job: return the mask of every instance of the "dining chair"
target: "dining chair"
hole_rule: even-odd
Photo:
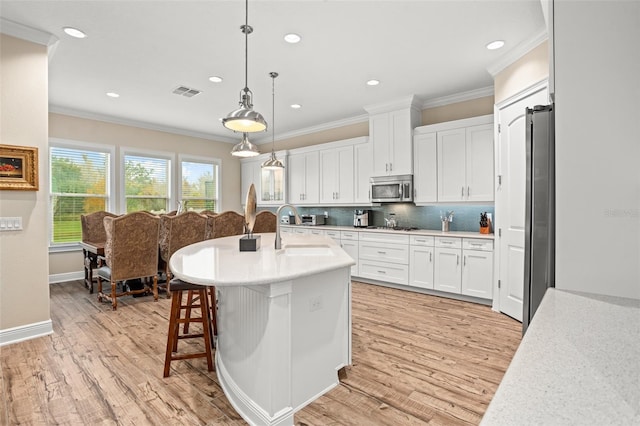
[[[157,287],[158,275],[158,259],[159,255],[158,242],[160,218],[147,212],[133,212],[115,218],[109,217],[104,217],[104,225],[107,237],[105,245],[105,256],[106,264],[97,270],[98,280],[98,301],[111,300],[113,310],[117,310],[117,298],[127,295],[147,294],[152,291],[154,300],[158,301],[158,291]],[[141,280],[142,285],[140,289],[131,288],[127,280]],[[108,293],[103,292],[102,285],[103,280],[109,282],[112,290]],[[149,289],[148,278],[152,278],[152,287]],[[120,284],[121,291],[117,292],[117,284]]]
[[[94,282],[93,271],[101,265],[99,257],[106,241],[106,233],[103,221],[104,217],[117,217],[118,215],[105,211],[99,211],[80,216],[81,222],[81,241],[87,245],[94,247],[89,250],[83,246],[84,267],[85,275],[85,285],[89,290],[92,295],[93,292],[93,284]]]
[[[277,217],[273,212],[266,210],[262,210],[257,213],[252,233],[272,233],[276,232],[276,221]]]
[[[208,239],[219,238],[236,235],[242,235],[245,231],[245,220],[244,216],[234,211],[226,211],[213,216],[209,216],[210,224]]]
[[[158,286],[165,289],[167,294],[168,299],[170,296],[170,281],[173,277],[169,267],[169,261],[172,255],[179,249],[191,244],[205,240],[207,229],[207,216],[191,211],[172,216],[166,215],[160,216],[160,230],[159,243],[161,262],[166,281]]]

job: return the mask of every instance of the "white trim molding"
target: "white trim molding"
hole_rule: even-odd
[[[0,18],[0,32],[4,34],[41,45],[47,46],[48,59],[50,61],[56,49],[59,42],[59,38],[53,34],[2,18]]]
[[[492,64],[487,67],[487,71],[495,78],[496,75],[515,62],[527,53],[548,39],[548,34],[546,28],[523,41],[512,48],[499,58]]]
[[[84,281],[84,271],[75,271],[71,272],[56,274],[50,274],[48,280],[49,284],[54,284],[67,282],[72,281],[80,280]]]
[[[494,96],[494,85],[482,88],[451,95],[444,96],[427,100],[422,104],[422,109],[424,109],[442,106],[489,96]]]
[[[26,325],[3,330],[0,330],[0,347],[7,345],[24,341],[44,336],[53,334],[52,321],[49,320]]]

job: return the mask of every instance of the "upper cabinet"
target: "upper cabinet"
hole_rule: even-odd
[[[345,146],[347,147],[325,149],[320,151],[320,203],[324,204],[341,203],[353,203],[354,199],[354,146]]]
[[[367,138],[363,136],[364,143],[354,144],[354,203],[360,205],[371,204],[370,189],[370,177],[372,176],[373,170],[372,158],[373,156],[371,143],[367,143]]]
[[[250,186],[253,182],[256,192],[258,206],[269,206],[280,205],[284,203],[286,198],[286,187],[285,170],[265,170],[261,168],[262,163],[270,157],[270,153],[261,155],[257,157],[241,160],[241,201],[243,205],[246,203],[246,196]],[[287,166],[287,153],[285,151],[276,153],[277,158]]]
[[[494,202],[494,144],[493,115],[483,116],[415,128],[414,136],[414,180],[415,193],[414,203],[419,204],[427,204],[435,202],[463,203],[470,202]]]
[[[288,163],[289,201],[290,203],[300,205],[314,205],[319,203],[319,150],[312,151],[296,152],[292,151],[288,158]]]
[[[415,97],[412,96],[395,102],[364,107],[370,115],[369,128],[369,137],[373,151],[373,176],[413,174],[412,143],[413,129],[420,124],[421,120],[420,106]]]

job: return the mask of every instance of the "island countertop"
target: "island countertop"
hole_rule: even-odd
[[[629,299],[566,291],[550,288],[546,293],[481,423],[486,426],[501,425],[640,425],[640,300]]]
[[[207,240],[184,247],[174,253],[170,260],[170,267],[175,277],[194,284],[218,286],[254,285],[266,284],[293,279],[339,268],[354,265],[355,261],[338,245],[330,237],[316,236],[282,235],[282,249],[278,250],[274,249],[275,233],[261,234],[260,248],[256,252],[239,251],[239,239],[244,236],[234,236]]]

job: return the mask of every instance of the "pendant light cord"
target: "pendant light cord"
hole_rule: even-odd
[[[245,94],[248,90],[248,34],[252,31],[248,24],[248,0],[245,0],[245,25],[243,31],[245,34],[245,90]]]
[[[278,74],[274,72],[270,73],[270,74],[272,78],[272,124],[271,122],[272,130],[272,152],[274,155],[275,151],[275,79],[278,75]]]

